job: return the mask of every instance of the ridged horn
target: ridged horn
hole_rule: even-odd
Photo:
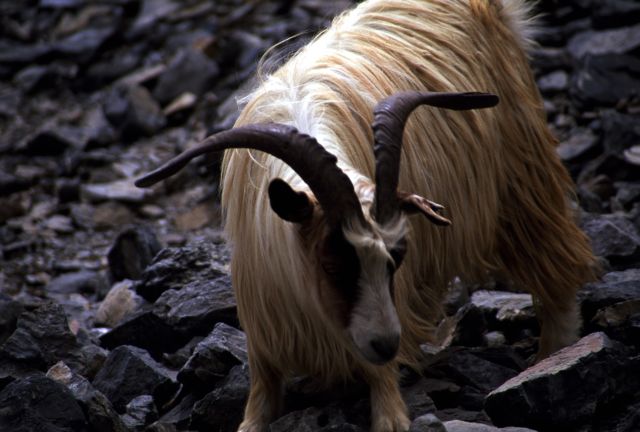
[[[203,154],[238,148],[254,149],[273,155],[286,163],[306,182],[320,204],[330,225],[336,227],[346,218],[355,217],[364,222],[361,206],[350,180],[337,165],[337,158],[322,147],[315,138],[301,133],[291,126],[274,123],[241,126],[209,136],[199,145],[182,153],[151,172],[136,180],[135,185],[139,187],[148,187],[176,173],[195,157]]]
[[[493,107],[499,102],[498,96],[492,94],[471,92],[467,93],[441,93],[408,91],[394,94],[384,99],[377,104],[374,110],[374,121],[372,125],[374,133],[374,151],[376,163],[376,171],[375,175],[376,189],[374,204],[374,217],[379,224],[383,224],[393,219],[399,210],[399,203],[397,195],[402,140],[404,127],[409,116],[418,106],[425,105],[456,110],[464,110]]]

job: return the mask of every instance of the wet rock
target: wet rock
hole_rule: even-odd
[[[197,96],[210,89],[214,81],[219,76],[219,69],[216,63],[200,51],[193,49],[186,49],[179,52],[160,76],[157,84],[153,91],[153,97],[162,105],[166,105],[184,93],[190,93]]]
[[[193,281],[213,281],[227,275],[227,271],[215,263],[214,259],[218,254],[215,245],[208,241],[201,241],[178,248],[165,248],[158,253],[152,262],[143,273],[141,282],[137,287],[137,292],[148,301],[153,302],[164,292],[170,289],[179,290],[184,286]]]
[[[120,346],[112,351],[100,371],[96,376],[93,382],[94,387],[107,396],[118,412],[125,412],[127,404],[133,399],[138,396],[147,394],[152,395],[156,405],[161,406],[171,399],[178,387],[170,371],[154,360],[145,350],[131,346]]]
[[[576,59],[581,59],[588,55],[621,54],[626,54],[633,51],[640,46],[640,25],[635,26],[597,31],[589,31],[578,33],[569,40],[567,47],[570,54]]]
[[[570,91],[571,96],[580,108],[587,109],[597,106],[614,106],[622,100],[626,100],[640,93],[640,82],[637,78],[640,73],[640,60],[635,57],[626,55],[599,55],[595,56],[587,54],[579,63],[578,70],[572,77]]]
[[[595,255],[605,257],[611,264],[615,266],[636,261],[639,257],[640,245],[640,235],[632,222],[619,215],[611,214],[613,215],[592,216],[582,223],[582,228],[590,238],[593,251]]]
[[[154,194],[152,189],[143,189],[135,187],[132,180],[127,179],[123,180],[119,180],[109,183],[104,183],[86,184],[82,186],[82,196],[93,203],[111,200],[126,203],[136,204],[145,202]]]
[[[222,432],[232,432],[236,430],[242,419],[244,406],[249,393],[249,375],[248,366],[234,366],[223,382],[218,387],[195,404],[191,419],[190,428],[198,430],[216,430]]]
[[[82,271],[78,272],[64,274],[55,278],[45,287],[45,291],[49,293],[62,294],[66,294],[79,293],[87,295],[103,295],[107,289],[107,282],[103,275],[99,273],[91,271]]]
[[[510,427],[500,428],[480,423],[474,423],[458,420],[451,420],[444,423],[444,427],[446,428],[446,432],[536,432],[536,431],[528,428],[514,427]]]
[[[39,373],[8,384],[0,393],[0,423],[0,430],[9,431],[40,431],[73,432],[90,432],[87,421],[83,412],[70,390],[63,385]]]
[[[154,257],[162,248],[162,247],[155,233],[150,227],[143,225],[138,225],[124,229],[117,237],[114,244],[108,252],[109,267],[111,275],[116,281],[124,279],[140,279],[144,270],[152,261]]]
[[[638,365],[638,360],[630,359],[626,348],[601,333],[594,333],[585,337],[575,344],[558,352],[506,382],[487,396],[485,408],[494,423],[500,426],[512,425],[530,427],[545,430],[567,428],[593,416],[606,405],[627,394],[631,394],[636,391],[639,380],[635,371]]]
[[[119,324],[111,330],[100,337],[100,341],[101,345],[109,349],[113,349],[121,345],[131,345],[145,349],[154,354],[168,352],[172,352],[184,345],[189,338],[189,336],[180,333],[151,311],[142,310]]]
[[[154,403],[153,397],[149,395],[142,395],[137,397],[136,397],[129,402],[126,407],[126,413],[123,417],[123,422],[131,429],[139,429],[152,422],[158,419],[158,412]]]
[[[621,302],[634,300],[640,298],[640,269],[629,269],[624,271],[607,273],[601,279],[601,281],[587,284],[578,292],[578,297],[581,307],[582,314],[584,322],[590,322],[593,318],[599,309]]]
[[[68,321],[61,305],[50,302],[46,302],[30,310],[24,311],[18,318],[15,330],[0,348],[0,374],[5,376],[10,375],[17,377],[24,376],[30,372],[38,370],[43,371],[60,360],[64,360],[70,366],[75,369],[81,369],[80,357],[78,352],[79,346],[74,335],[70,332]]]
[[[87,420],[88,425],[90,432],[127,432],[129,431],[107,398],[100,392],[96,390],[86,378],[72,372],[63,362],[59,362],[50,369],[47,373],[47,377],[67,387],[71,392],[76,400],[82,408]]]
[[[164,127],[166,121],[158,104],[152,97],[146,88],[136,85],[131,85],[127,86],[117,86],[109,95],[103,106],[104,112],[106,116],[111,123],[119,132],[122,139],[126,141],[133,141],[142,136],[148,136],[155,133]]]
[[[153,311],[173,328],[185,334],[208,334],[217,322],[224,322],[233,324],[237,323],[235,299],[229,276],[223,276],[213,280],[198,280],[188,283],[179,290],[168,290],[163,293],[154,304]]]
[[[224,378],[231,368],[237,365],[244,364],[248,362],[246,343],[246,337],[243,332],[223,323],[218,323],[210,334],[196,346],[193,353],[178,375],[178,380],[189,388],[201,391],[213,388],[214,384]]]
[[[444,425],[442,423],[435,415],[431,414],[426,414],[415,419],[412,423],[410,427],[409,432],[448,432]]]

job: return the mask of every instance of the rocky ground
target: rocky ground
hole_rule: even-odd
[[[236,118],[236,99],[249,92],[261,55],[276,42],[298,35],[273,52],[265,69],[272,68],[353,2],[313,0],[250,1],[158,0],[30,0],[0,4],[0,431],[232,431],[239,421],[248,387],[244,333],[238,327],[228,272],[229,253],[221,234],[216,159],[194,162],[177,177],[150,191],[133,188],[132,179],[212,133],[229,127]],[[543,0],[539,6],[545,26],[532,57],[551,125],[561,143],[557,150],[578,184],[582,224],[604,266],[602,281],[585,286],[580,294],[584,339],[534,367],[527,367],[536,347],[537,328],[530,295],[503,291],[500,285],[472,287],[453,282],[442,330],[447,337],[446,347],[425,346],[425,375],[403,370],[402,389],[413,420],[412,431],[523,431],[640,431],[640,35],[640,4],[630,0]],[[289,384],[287,414],[272,424],[271,431],[360,431],[368,429],[368,393],[362,385],[323,393],[310,392],[308,379],[302,377]]]

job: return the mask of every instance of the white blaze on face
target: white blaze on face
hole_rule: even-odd
[[[355,248],[360,264],[360,275],[358,283],[358,298],[351,313],[348,333],[361,354],[369,361],[376,364],[382,364],[393,359],[397,351],[401,330],[400,324],[391,295],[390,289],[392,274],[388,267],[393,261],[381,237],[367,230],[358,232],[345,230],[345,237]]]

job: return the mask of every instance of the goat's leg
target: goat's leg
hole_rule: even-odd
[[[408,430],[410,425],[410,421],[407,414],[407,409],[400,393],[397,374],[397,365],[386,366],[374,368],[366,372],[365,378],[369,385],[371,390],[371,405],[372,421],[371,432],[404,432]]]
[[[534,296],[536,314],[541,327],[541,331],[538,352],[536,357],[536,361],[542,360],[558,350],[575,342],[578,338],[581,322],[580,316],[574,294],[570,298],[563,298],[551,305],[542,302]]]
[[[250,353],[249,359],[250,377],[251,386],[244,414],[244,418],[239,427],[238,432],[265,432],[268,428],[269,423],[275,419],[281,412],[283,401],[283,383],[281,375],[276,369],[271,367],[267,361]]]

